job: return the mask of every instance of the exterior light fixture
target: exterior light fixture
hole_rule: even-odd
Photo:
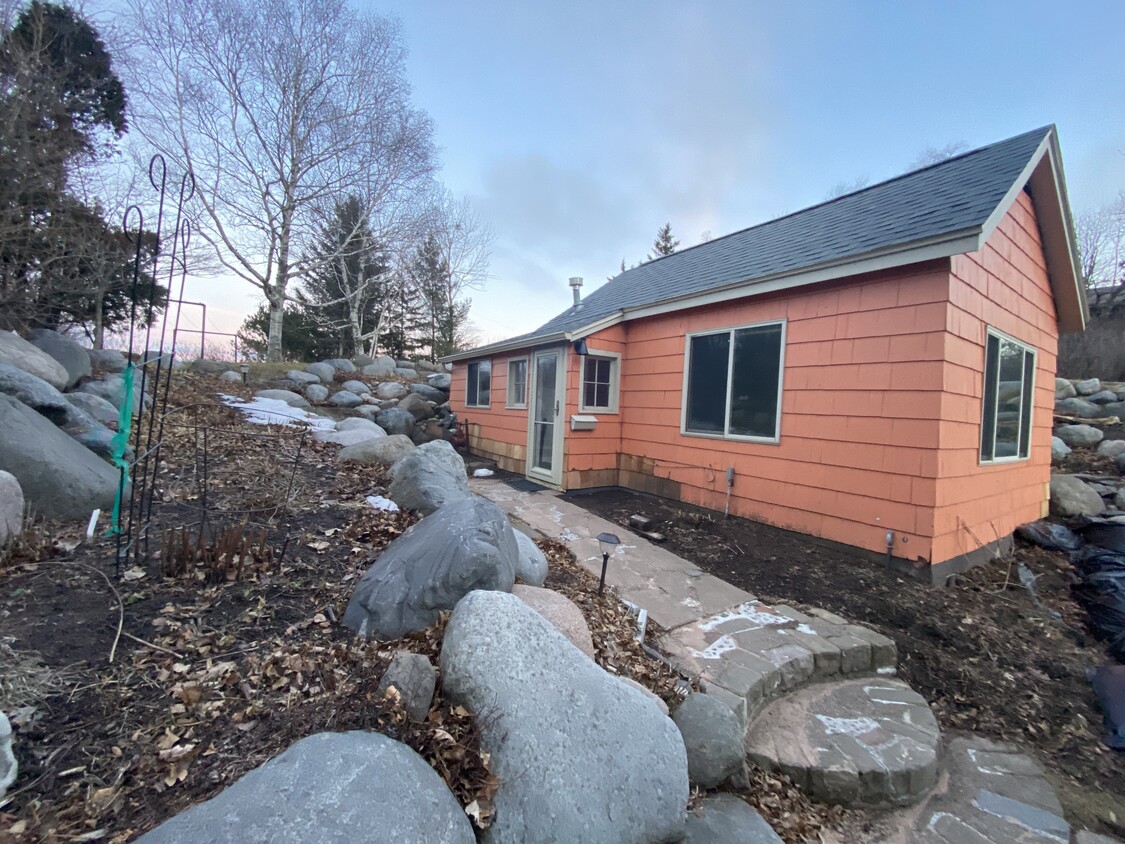
[[[585,339],[584,338],[574,341],[573,347],[576,354],[580,356],[584,356],[588,355],[588,351]]]
[[[608,533],[599,533],[596,538],[598,540],[603,559],[601,574],[598,590],[599,595],[603,594],[609,556],[619,544],[620,540],[616,535]]]
[[[240,370],[242,378],[243,383],[246,384],[248,380],[248,375],[250,367],[249,364],[244,362],[240,366]]]

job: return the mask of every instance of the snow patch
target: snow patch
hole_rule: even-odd
[[[857,737],[862,736],[879,728],[879,723],[873,719],[864,717],[856,718],[841,718],[817,714],[816,717],[824,726],[827,735],[842,734]]]
[[[725,623],[738,620],[743,620],[749,622],[750,626],[744,629],[754,629],[769,626],[787,625],[793,620],[773,611],[767,606],[758,602],[746,602],[731,610],[724,611],[698,623],[699,629],[706,632],[713,630]]]
[[[818,635],[814,629],[807,624],[802,623],[797,626],[796,631],[805,634],[814,635]]]
[[[491,477],[495,474],[492,470],[485,468],[477,468],[473,473],[473,477],[482,478]]]
[[[725,653],[729,651],[735,650],[738,646],[735,640],[730,635],[723,635],[702,651],[693,649],[689,649],[693,656],[709,660],[718,659]]]
[[[307,426],[311,431],[333,431],[336,427],[335,421],[300,408],[291,407],[282,400],[262,397],[255,397],[249,400],[244,400],[234,396],[219,394],[220,399],[228,406],[240,411],[249,423],[260,425],[277,425],[287,427]]]
[[[394,501],[379,495],[366,496],[366,501],[377,510],[392,512],[397,512],[400,508]]]

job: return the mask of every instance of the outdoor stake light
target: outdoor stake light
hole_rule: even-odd
[[[608,533],[599,533],[596,538],[599,543],[603,558],[601,574],[598,591],[599,596],[603,593],[608,563],[608,558],[620,541],[616,535]]]
[[[248,377],[250,367],[248,363],[242,363],[240,366],[240,370],[242,377],[243,384],[247,383]]]

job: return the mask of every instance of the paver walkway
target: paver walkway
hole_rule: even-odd
[[[589,571],[600,575],[602,558],[596,534],[609,531],[621,540],[609,562],[607,584],[666,631],[658,643],[684,671],[699,678],[703,689],[732,705],[747,731],[747,753],[758,763],[788,771],[807,790],[826,799],[877,805],[918,804],[886,814],[868,840],[944,844],[971,842],[1067,842],[1070,831],[1054,793],[1034,761],[1010,747],[968,736],[943,741],[926,701],[893,677],[898,661],[893,641],[826,611],[802,613],[785,606],[771,606],[644,539],[573,504],[554,491],[519,492],[498,479],[470,479],[472,491],[495,502],[530,532],[565,542]]]

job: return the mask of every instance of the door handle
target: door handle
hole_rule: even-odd
[[[558,400],[556,400],[555,405],[555,416],[556,418],[559,414],[560,408],[560,404]]]

